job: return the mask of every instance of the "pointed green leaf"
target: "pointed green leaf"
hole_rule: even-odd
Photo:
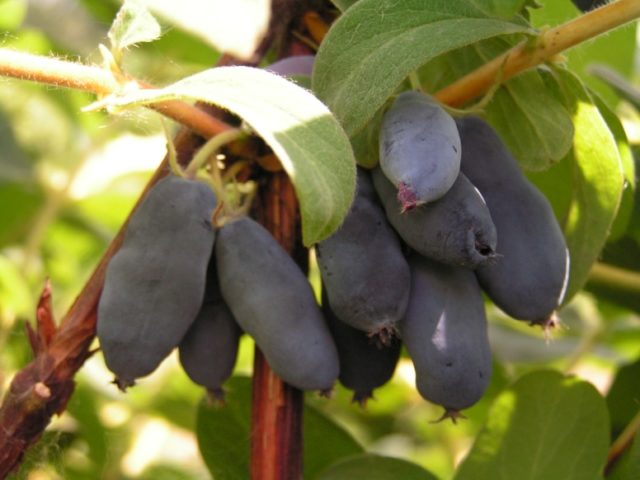
[[[344,457],[361,453],[365,450],[355,441],[353,437],[322,412],[306,404],[304,412],[303,426],[304,434],[304,451],[303,455],[304,478],[313,479],[327,466]]]
[[[484,110],[486,118],[498,132],[522,167],[529,171],[542,171],[566,156],[572,145],[573,125],[561,96],[556,96],[544,82],[541,70],[530,70],[511,79],[498,88]],[[424,67],[420,72],[421,78],[430,89],[435,90],[443,87],[500,55],[516,44],[517,39],[500,37],[488,39],[440,57]]]
[[[401,2],[394,0],[360,0],[343,14],[334,24],[325,38],[317,54],[313,77],[313,87],[319,97],[329,106],[350,136],[356,134],[373,116],[409,74],[428,61],[438,55],[487,38],[503,34],[530,31],[525,26],[487,17],[483,11],[463,0],[454,2],[442,0],[426,2],[422,0],[409,0]]]
[[[638,380],[640,377],[640,358],[633,363],[626,365],[618,369],[613,382],[607,394],[606,401],[610,413],[612,432],[612,438],[617,437],[638,412],[640,408],[638,401],[640,400],[640,383]]]
[[[617,463],[611,475],[606,478],[609,480],[638,480],[640,477],[640,434],[636,433],[629,450]]]
[[[566,105],[572,116],[575,128],[572,150],[569,157],[573,164],[573,200],[569,208],[564,229],[571,260],[570,279],[565,301],[569,300],[585,283],[592,265],[598,257],[606,241],[619,207],[624,185],[624,175],[618,145],[605,120],[586,89],[576,76],[565,70],[558,70],[557,74],[566,100]]]
[[[226,400],[223,406],[211,406],[205,401],[201,402],[198,411],[196,430],[200,451],[208,468],[216,480],[249,478],[249,460],[251,429],[251,379],[247,377],[233,377],[225,384]],[[364,450],[346,431],[321,412],[305,404],[303,416],[303,429],[305,439],[303,449],[304,478],[312,479],[326,466],[343,457],[360,453]]]
[[[475,5],[484,10],[492,16],[506,19],[510,19],[522,10],[527,2],[527,0],[471,0]]]
[[[303,241],[308,246],[327,237],[340,225],[350,206],[355,189],[355,162],[348,138],[329,110],[308,91],[279,76],[260,69],[245,67],[221,67],[207,70],[181,80],[162,89],[133,92],[111,100],[111,104],[119,106],[149,103],[176,98],[204,101],[229,110],[244,119],[273,150],[280,160],[295,188],[301,208]]]
[[[346,10],[351,6],[357,2],[359,0],[331,0],[334,5],[344,12]]]
[[[197,414],[196,427],[197,440],[201,455],[213,477],[217,480],[234,480],[249,477],[251,403],[251,380],[243,377],[233,377],[225,384],[226,396],[224,405],[211,405],[205,398],[199,405]]]
[[[589,73],[599,78],[612,88],[614,90],[624,99],[640,111],[640,90],[629,82],[627,80],[614,70],[600,64],[598,65],[594,65],[589,68]]]
[[[523,168],[529,170],[543,170],[562,159],[570,151],[573,132],[573,125],[566,109],[546,89],[537,71],[530,71],[513,78],[497,91],[492,101],[486,108],[487,118],[495,128]]]
[[[138,43],[152,41],[160,37],[161,33],[160,26],[155,19],[149,12],[140,2],[140,0],[126,0],[117,14],[108,33],[108,37],[111,43],[113,51],[121,51],[128,47]]]
[[[322,472],[317,478],[317,480],[352,480],[356,479],[379,480],[438,480],[435,476],[418,465],[407,461],[395,458],[369,454],[364,454],[357,456],[349,457],[334,464]]]
[[[547,480],[552,479],[575,480],[595,480],[599,478],[607,459],[609,436],[608,416],[604,400],[592,385],[576,378],[563,377],[559,372],[539,371],[524,376],[499,396],[492,407],[486,424],[478,436],[468,456],[459,467],[455,480]]]

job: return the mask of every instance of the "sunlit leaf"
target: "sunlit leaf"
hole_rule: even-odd
[[[153,41],[161,35],[161,31],[160,26],[155,19],[143,5],[137,0],[125,0],[114,21],[108,33],[108,37],[114,50],[120,51],[138,43]]]
[[[479,434],[470,452],[459,468],[454,480],[511,480],[515,479],[540,480],[558,479],[569,480],[598,479],[606,462],[609,439],[608,416],[604,400],[592,385],[579,379],[563,377],[560,373],[549,371],[539,371],[524,376],[500,395],[492,407],[486,424]]]
[[[618,239],[625,233],[632,219],[634,209],[636,193],[636,165],[626,133],[620,120],[617,116],[604,102],[601,98],[592,93],[592,97],[608,127],[614,137],[619,153],[624,176],[624,188],[619,209],[608,240],[611,241]]]
[[[8,31],[9,30],[13,30],[19,27],[23,20],[26,14],[28,4],[26,0],[4,0],[0,2],[0,30]]]
[[[598,258],[608,236],[620,204],[624,183],[624,175],[618,145],[605,120],[585,88],[577,77],[565,70],[558,70],[557,75],[575,126],[573,145],[569,158],[573,165],[573,199],[568,212],[564,229],[571,258],[570,282],[565,300],[571,298],[586,282],[592,264]]]
[[[211,103],[227,109],[243,118],[265,141],[277,155],[296,189],[302,216],[303,241],[307,246],[326,238],[340,225],[350,206],[355,189],[355,162],[349,141],[344,132],[327,108],[308,91],[277,75],[258,69],[246,67],[221,67],[204,71],[157,90],[143,90],[112,99],[111,104],[120,106],[147,103],[176,98],[195,100]]]
[[[173,24],[202,39],[222,52],[229,53],[241,59],[249,59],[262,39],[269,22],[271,1],[267,0],[235,0],[231,2],[220,0],[182,0],[178,2],[173,0],[139,0],[153,11]]]

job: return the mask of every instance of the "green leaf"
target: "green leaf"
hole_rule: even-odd
[[[11,208],[4,208],[0,209],[0,224],[2,227],[0,230],[0,247],[16,242],[23,241],[45,200],[43,193],[37,185],[26,182],[5,182],[0,179],[0,205],[11,205]]]
[[[118,12],[108,33],[108,37],[112,46],[112,50],[119,52],[130,46],[140,43],[153,41],[162,35],[160,26],[155,19],[143,5],[137,0],[125,0],[121,8]]]
[[[216,480],[249,478],[249,460],[251,429],[251,379],[244,377],[233,377],[224,385],[227,392],[225,406],[211,406],[205,401],[201,402],[198,412],[196,433],[201,454],[207,466]],[[305,405],[303,414],[304,450],[304,478],[313,479],[322,468],[345,456],[359,453],[364,450],[347,432],[315,408]]]
[[[4,31],[17,29],[22,23],[26,15],[28,5],[26,0],[2,0],[0,3],[0,30]]]
[[[592,97],[615,140],[620,157],[624,178],[624,187],[621,201],[619,209],[608,239],[609,242],[619,239],[626,231],[630,223],[633,214],[636,192],[636,171],[634,158],[623,126],[620,120],[617,116],[600,97],[592,93]]]
[[[308,91],[279,76],[259,69],[246,67],[221,67],[207,70],[181,80],[162,89],[138,91],[111,99],[111,104],[121,106],[154,102],[177,98],[203,101],[225,108],[243,118],[273,150],[280,160],[295,188],[301,209],[303,242],[308,246],[328,237],[341,223],[349,208],[355,191],[355,162],[348,138],[329,110]]]
[[[465,1],[452,2],[441,0],[426,2],[422,0],[409,0],[402,2],[391,0],[360,0],[335,22],[325,38],[317,54],[313,77],[313,87],[319,97],[329,106],[351,137],[362,129],[408,75],[423,64],[438,55],[489,37],[503,34],[529,31],[525,26],[487,17],[484,12]]]
[[[545,84],[541,70],[530,70],[511,79],[498,88],[485,109],[485,117],[494,127],[522,167],[529,171],[540,171],[546,169],[566,156],[572,145],[573,125],[562,99]],[[488,39],[468,47],[463,48],[442,56],[420,70],[421,80],[433,91],[441,88],[502,54],[517,43],[517,39],[513,36]]]
[[[613,474],[607,476],[607,480],[638,480],[640,477],[640,434],[636,433],[629,451],[619,460],[612,473]]]
[[[583,42],[562,53],[567,59],[567,68],[577,74],[589,87],[603,97],[608,104],[615,106],[620,98],[599,80],[588,73],[589,66],[594,63],[605,63],[627,78],[631,78],[635,70],[637,22],[631,22],[624,27],[609,30],[606,35],[602,35],[587,42]],[[543,8],[530,11],[532,22],[536,27],[544,28],[550,25],[559,25],[581,14],[570,0],[540,0],[544,4]]]
[[[317,478],[319,480],[352,480],[356,479],[379,480],[437,480],[437,477],[421,467],[413,463],[400,459],[369,454],[365,454],[347,458],[332,465],[321,473]]]
[[[552,479],[575,480],[594,480],[600,477],[607,458],[609,434],[608,417],[604,400],[592,385],[576,378],[563,377],[560,373],[551,371],[537,371],[521,378],[500,395],[492,407],[486,424],[479,434],[468,456],[459,467],[455,480],[547,480]]]
[[[505,143],[525,170],[543,170],[562,159],[570,149],[574,129],[570,118],[565,108],[547,90],[537,71],[528,71],[510,80],[498,90],[486,110],[487,118],[496,129]]]
[[[593,75],[597,77],[603,81],[613,89],[624,99],[640,111],[640,90],[629,82],[614,70],[609,68],[604,65],[592,65],[588,71]]]
[[[617,437],[637,413],[640,408],[640,382],[637,381],[640,377],[640,359],[632,363],[624,366],[618,370],[612,385],[607,394],[606,400],[610,415],[611,421],[612,438]]]
[[[556,70],[566,101],[567,109],[572,113],[575,129],[572,150],[569,157],[573,165],[573,199],[568,211],[564,229],[571,260],[570,279],[565,301],[569,300],[586,283],[591,266],[598,257],[606,241],[620,204],[624,182],[624,178],[619,150],[615,139],[603,117],[584,86],[576,76],[565,70]]]
[[[213,477],[217,480],[234,480],[249,477],[250,439],[251,403],[251,380],[243,377],[233,377],[225,384],[226,394],[225,404],[221,406],[217,405],[210,405],[204,398],[198,408],[196,424],[196,434],[201,455]]]
[[[527,2],[527,0],[469,0],[474,4],[485,11],[490,15],[505,19],[510,19],[522,10]]]
[[[359,0],[331,0],[333,4],[337,7],[343,12],[358,1]]]
[[[179,1],[171,0],[140,0],[151,10],[164,19],[203,40],[220,51],[242,59],[250,59],[265,34],[270,17],[270,0],[247,0],[230,2],[226,0],[183,0]]]
[[[362,447],[349,434],[323,413],[306,404],[304,414],[303,426],[304,436],[304,454],[303,461],[305,478],[314,479],[321,470],[343,457],[364,452]]]

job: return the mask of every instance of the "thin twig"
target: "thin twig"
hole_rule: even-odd
[[[111,72],[96,66],[90,66],[79,63],[0,48],[0,76],[9,77],[62,87],[75,89],[89,92],[99,95],[107,95],[116,93],[124,88],[152,88],[151,86],[130,78],[125,85],[121,85]],[[179,101],[165,101],[148,106],[167,117],[172,119],[189,128],[205,138],[210,138],[232,127],[195,106]]]
[[[460,106],[488,91],[500,75],[503,82],[518,74],[549,60],[561,52],[639,18],[640,14],[640,0],[619,0],[571,20],[560,26],[542,32],[534,44],[526,40],[499,56],[434,94],[441,102],[453,106]]]
[[[624,269],[600,262],[598,262],[593,265],[589,275],[589,281],[615,288],[615,289],[640,295],[640,274],[636,272]]]
[[[640,410],[639,410],[622,432],[616,439],[611,446],[608,453],[607,464],[605,468],[605,474],[609,473],[619,458],[631,445],[637,433],[640,429]]]

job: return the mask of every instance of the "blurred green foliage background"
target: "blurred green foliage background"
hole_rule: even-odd
[[[0,388],[4,393],[13,375],[31,359],[24,323],[33,321],[36,301],[46,278],[52,281],[54,306],[58,319],[64,315],[132,206],[151,173],[165,153],[165,142],[157,115],[140,111],[122,116],[80,110],[95,99],[88,94],[2,78],[0,82]],[[378,391],[365,410],[350,402],[350,393],[338,385],[331,400],[307,393],[308,417],[306,463],[309,469],[333,455],[326,450],[327,440],[341,438],[343,451],[368,451],[411,460],[448,479],[469,449],[498,393],[508,384],[525,373],[547,367],[585,377],[606,395],[621,366],[636,364],[623,371],[637,380],[640,354],[640,316],[633,312],[585,291],[560,312],[563,327],[547,342],[539,332],[508,319],[496,309],[490,309],[492,347],[495,355],[494,375],[488,392],[478,404],[466,412],[468,419],[457,424],[433,423],[443,412],[422,400],[413,386],[413,367],[405,356],[392,382]],[[192,384],[178,366],[175,355],[166,360],[160,369],[124,395],[115,388],[99,354],[90,359],[77,376],[77,389],[66,412],[52,423],[41,442],[31,450],[15,479],[207,479],[211,476],[199,451],[196,434],[196,420],[199,409],[207,422],[202,389]],[[36,53],[99,63],[98,51],[120,2],[99,0],[0,0],[0,46]],[[160,85],[214,65],[218,53],[199,39],[167,25],[161,40],[129,50],[124,66],[133,75]],[[632,83],[639,84],[635,28],[628,27],[568,53],[569,64],[622,116],[631,141],[640,142],[640,123],[637,111],[601,81],[590,76],[584,67],[594,62],[606,63]],[[533,13],[536,25],[555,25],[578,13],[569,0],[546,0],[544,9]],[[610,410],[620,412],[619,422],[612,416],[614,430],[621,427],[635,411],[624,403],[629,396],[615,392],[609,396]],[[239,377],[250,375],[253,353],[252,342],[244,337],[237,369]],[[229,402],[245,409],[247,381],[239,378],[230,382]],[[640,388],[628,381],[617,388],[625,392]],[[218,448],[214,440],[208,440],[208,448]]]

